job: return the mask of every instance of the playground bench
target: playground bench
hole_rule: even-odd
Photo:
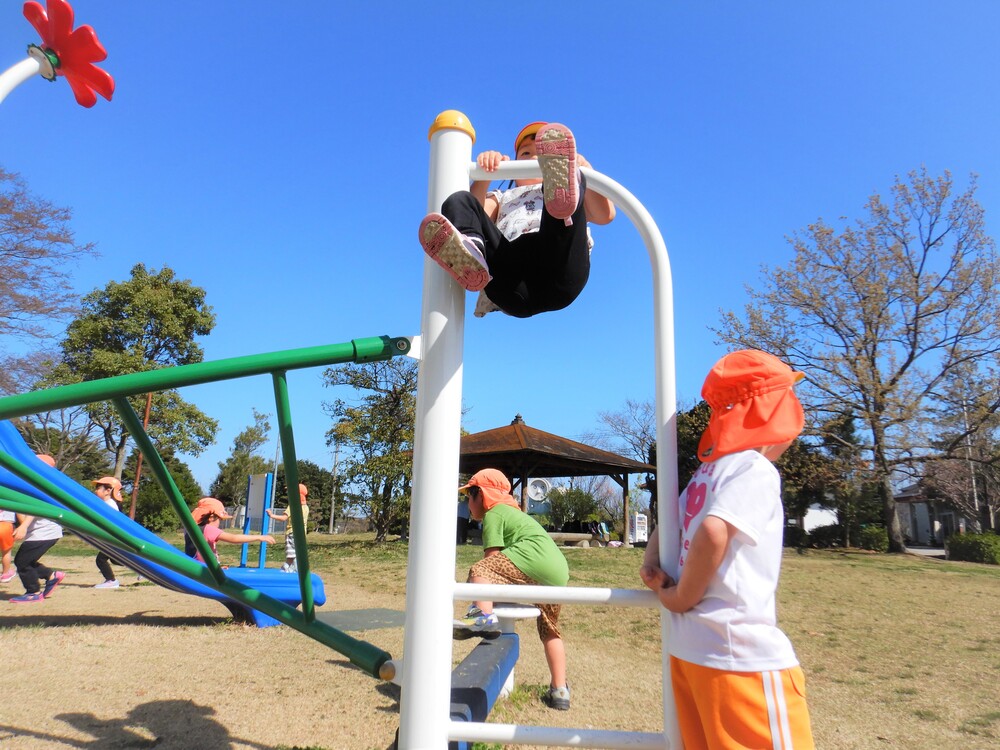
[[[601,547],[606,546],[607,539],[600,535],[596,534],[577,532],[548,532],[550,537],[558,545],[585,547]]]

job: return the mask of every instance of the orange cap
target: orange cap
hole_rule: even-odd
[[[45,454],[36,454],[37,458],[44,463],[49,466],[55,468],[56,464],[54,459],[51,455]]]
[[[476,473],[467,484],[459,488],[459,493],[466,493],[470,487],[478,487],[481,491],[483,499],[484,510],[488,511],[497,504],[507,504],[520,509],[519,505],[510,493],[511,487],[510,482],[503,473],[495,469],[483,469]]]
[[[701,394],[712,410],[708,426],[701,438],[698,449],[698,458],[703,462],[712,462],[723,456],[745,450],[784,443],[797,437],[804,427],[804,415],[801,405],[792,388],[805,374],[793,370],[771,354],[757,350],[741,350],[727,355],[717,362],[706,377]]]
[[[92,481],[93,485],[105,484],[112,488],[112,496],[116,501],[121,502],[122,500],[121,492],[122,486],[121,481],[114,477],[106,476]]]
[[[308,490],[305,484],[300,483],[298,486],[300,495],[300,500],[303,505],[307,504],[308,500],[307,498],[308,494]]]
[[[206,515],[213,514],[223,519],[230,518],[233,516],[227,513],[221,501],[213,497],[205,497],[200,499],[196,506],[192,511],[192,516],[196,523],[200,523]]]
[[[517,152],[522,141],[526,138],[534,135],[544,126],[549,123],[541,121],[537,121],[524,126],[518,134],[515,139],[514,158],[517,159]]]

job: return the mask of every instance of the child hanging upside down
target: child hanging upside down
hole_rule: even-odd
[[[477,318],[497,309],[521,318],[568,307],[578,296],[589,279],[591,241],[586,223],[609,224],[615,216],[614,203],[586,188],[586,181],[577,167],[591,165],[577,153],[573,133],[563,124],[536,122],[525,126],[515,139],[515,159],[538,159],[543,178],[516,180],[512,190],[488,192],[489,181],[475,181],[469,191],[458,191],[446,199],[440,213],[430,213],[420,224],[419,237],[425,252],[466,289],[482,292],[475,311]],[[492,173],[510,156],[496,151],[486,151],[477,156],[478,166]]]

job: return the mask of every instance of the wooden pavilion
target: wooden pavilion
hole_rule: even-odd
[[[510,477],[515,498],[519,494],[522,510],[528,511],[527,478],[543,478],[589,476],[609,476],[622,488],[625,543],[628,539],[629,519],[629,475],[634,474],[655,474],[656,467],[533,428],[526,424],[519,413],[509,425],[461,437],[460,462],[460,473],[471,474],[485,468],[495,468]]]

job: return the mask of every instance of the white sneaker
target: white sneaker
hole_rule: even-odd
[[[109,589],[118,588],[120,585],[117,580],[112,580],[110,581],[105,581],[94,586],[94,588],[99,589]]]

